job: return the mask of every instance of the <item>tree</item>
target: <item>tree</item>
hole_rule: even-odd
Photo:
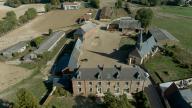
[[[161,2],[161,0],[148,0],[149,5],[152,6],[156,6],[160,4]]]
[[[151,24],[153,16],[153,11],[149,8],[141,8],[143,9],[139,9],[136,14],[135,19],[140,21],[141,22],[141,26],[145,29],[145,32],[147,32],[147,27]]]
[[[100,6],[99,7],[100,3],[100,0],[90,0],[90,3],[93,8],[99,8]]]
[[[139,92],[135,94],[134,97],[136,101],[136,105],[138,108],[142,108],[140,107],[145,108],[151,108],[149,107],[149,103],[147,99],[147,98],[143,92]]]
[[[125,94],[118,97],[116,97],[109,92],[105,93],[105,95],[103,99],[104,99],[104,104],[106,107],[107,108],[131,108],[132,107],[129,102],[126,95]]]
[[[26,15],[28,20],[30,20],[36,17],[37,16],[37,12],[36,9],[32,8],[29,8],[25,13],[24,15]]]
[[[27,22],[28,22],[28,20],[27,15],[23,15],[19,17],[19,23],[23,24]]]
[[[20,0],[7,0],[4,5],[5,5],[15,8],[21,5],[21,4]]]
[[[23,88],[22,88],[17,92],[16,97],[16,99],[15,108],[39,108],[39,106],[37,100],[30,92]]]
[[[60,0],[50,0],[51,5],[55,5],[55,6],[60,4]]]
[[[116,8],[121,8],[122,6],[122,0],[117,0],[117,2],[115,4]]]
[[[49,12],[50,11],[52,7],[51,8],[51,4],[46,4],[45,7],[44,7],[46,12]]]

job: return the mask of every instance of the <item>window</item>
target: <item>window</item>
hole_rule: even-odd
[[[92,82],[89,82],[89,85],[92,85]]]
[[[90,87],[89,92],[92,92],[92,88],[91,89]]]
[[[102,89],[100,88],[98,88],[98,93],[102,93]]]
[[[115,88],[115,93],[119,93],[120,89],[119,88]]]
[[[107,82],[107,85],[110,86],[110,82]]]
[[[80,89],[79,87],[78,92],[81,92],[81,88]]]
[[[116,86],[119,86],[120,85],[119,82],[116,82]]]
[[[110,88],[107,88],[107,92],[110,92]]]
[[[81,86],[81,82],[78,82],[78,86]]]
[[[125,89],[124,92],[129,93],[129,88],[127,89]]]
[[[136,91],[137,93],[139,90],[139,88],[137,88]]]
[[[101,82],[98,82],[98,85],[101,85]]]
[[[140,82],[137,82],[137,85],[140,85]]]
[[[127,82],[124,83],[128,86],[130,84]]]

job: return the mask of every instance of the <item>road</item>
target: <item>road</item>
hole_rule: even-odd
[[[145,88],[145,90],[144,90],[147,95],[148,98],[150,102],[151,108],[164,108],[164,107],[157,92],[153,85],[152,86],[152,82],[148,87],[149,88]]]

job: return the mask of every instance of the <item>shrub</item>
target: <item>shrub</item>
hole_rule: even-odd
[[[51,10],[52,6],[50,5],[52,4],[46,4],[45,7],[44,7],[46,12],[52,11]]]
[[[21,4],[20,0],[7,0],[4,5],[9,6],[15,8],[21,5]]]
[[[28,20],[31,20],[37,16],[37,12],[36,9],[32,8],[29,8],[25,13],[24,15],[26,15]]]
[[[100,6],[99,7],[100,3],[100,0],[90,0],[90,5],[94,8],[99,8]]]
[[[71,94],[63,88],[61,87],[57,87],[53,94],[57,96],[71,96]]]

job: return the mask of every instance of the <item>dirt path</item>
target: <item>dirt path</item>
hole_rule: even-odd
[[[1,92],[9,87],[10,87],[15,84],[21,81],[31,75],[31,72],[30,71],[23,68],[18,67],[11,65],[5,64],[1,62],[0,63],[0,83],[1,87],[0,88],[0,92]]]

